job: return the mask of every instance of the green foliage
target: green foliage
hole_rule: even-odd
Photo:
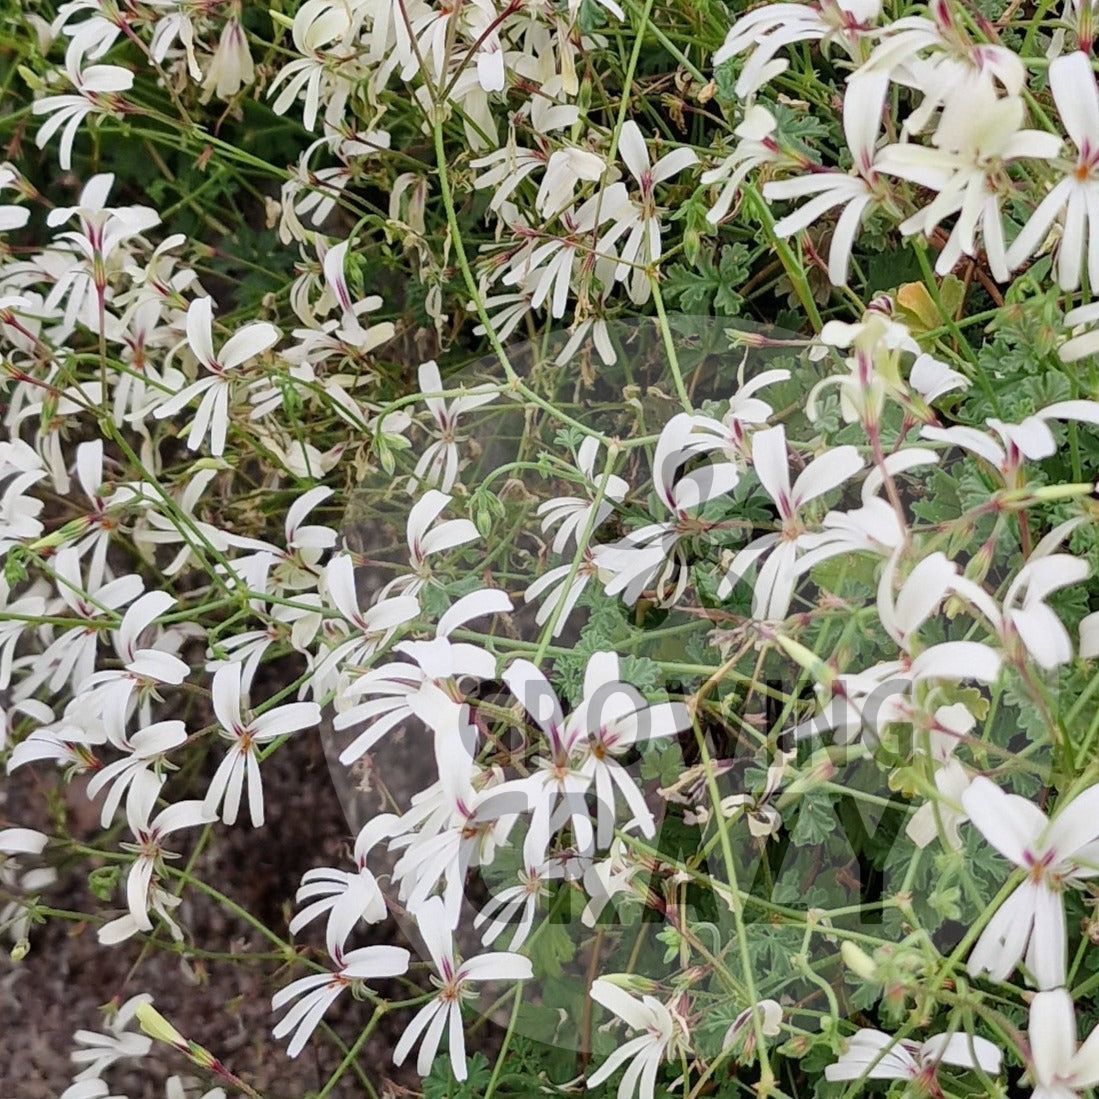
[[[686,312],[726,316],[738,316],[744,300],[738,291],[747,278],[749,250],[739,243],[723,247],[719,251],[702,252],[693,263],[672,265],[667,274],[666,296]]]

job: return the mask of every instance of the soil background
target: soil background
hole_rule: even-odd
[[[178,954],[155,948],[143,952],[139,938],[111,948],[98,945],[95,924],[55,918],[31,931],[31,951],[21,963],[11,962],[7,941],[0,956],[0,1099],[56,1099],[72,1080],[72,1035],[77,1029],[103,1030],[102,1005],[142,992],[152,993],[157,1007],[185,1036],[205,1046],[267,1099],[300,1099],[322,1086],[342,1058],[340,1050],[319,1031],[297,1059],[291,1061],[270,1033],[275,1020],[269,1005],[272,993],[306,971],[298,965],[292,971],[270,956],[271,946],[244,921],[192,888],[178,911],[190,943],[211,952],[240,954],[241,964],[220,959],[184,963]],[[263,766],[268,822],[257,831],[242,819],[232,829],[218,824],[194,871],[287,940],[294,894],[305,870],[321,865],[346,866],[353,836],[332,786],[319,737],[303,735],[290,738]],[[64,798],[71,834],[91,840],[98,832],[98,810],[84,797],[80,782],[66,788],[56,773],[41,765],[22,769],[0,785],[0,824],[48,827],[41,808],[51,798]],[[373,1032],[358,1061],[380,1095],[394,1099],[419,1093],[419,1077],[393,1067],[390,1055],[407,1019],[394,1012]],[[113,1093],[132,1099],[163,1099],[167,1076],[194,1074],[186,1060],[163,1047],[139,1062],[119,1063],[105,1074]],[[113,919],[124,903],[119,889],[110,903],[97,899],[88,888],[88,874],[95,864],[90,860],[74,866],[42,899],[52,907]],[[370,1007],[344,995],[325,1018],[347,1043],[369,1019]],[[400,934],[389,921],[372,928],[359,927],[352,944],[392,941]],[[322,921],[295,940],[324,962]],[[337,1099],[368,1094],[350,1071],[330,1094]],[[480,1032],[487,1055],[498,1038],[487,1026]]]

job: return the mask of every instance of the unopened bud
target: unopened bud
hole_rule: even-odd
[[[841,955],[847,967],[865,980],[873,980],[877,972],[877,967],[872,957],[851,941],[845,941],[841,947]]]
[[[142,1031],[152,1039],[174,1046],[185,1051],[189,1051],[189,1043],[170,1022],[149,1003],[143,1003],[138,1005],[135,1011],[135,1016]]]
[[[601,976],[601,979],[626,991],[637,994],[651,994],[657,991],[659,985],[655,982],[638,974],[628,973],[615,973]]]

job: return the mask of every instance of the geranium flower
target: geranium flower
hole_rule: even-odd
[[[296,905],[308,901],[289,923],[289,931],[293,936],[318,917],[327,914],[326,929],[326,946],[331,957],[339,965],[345,957],[346,940],[360,919],[372,924],[383,920],[388,912],[385,899],[374,875],[367,866],[367,858],[374,847],[391,836],[396,829],[398,818],[391,814],[378,814],[360,830],[354,845],[355,872],[326,867],[307,871],[295,896]]]
[[[990,81],[979,81],[968,91],[965,109],[945,115],[932,140],[933,148],[912,143],[894,144],[881,151],[877,161],[877,170],[938,191],[935,199],[899,226],[904,234],[921,232],[929,236],[943,219],[958,214],[934,268],[939,275],[948,275],[962,255],[975,256],[979,233],[994,277],[1000,282],[1009,279],[1009,269],[1001,217],[1002,188],[997,180],[1005,165],[1022,158],[1048,160],[1057,156],[1062,145],[1059,136],[1023,127],[1024,103],[1018,95],[997,98]]]
[[[611,253],[624,235],[614,276],[617,281],[629,280],[628,287],[630,299],[636,304],[645,304],[651,293],[650,268],[659,262],[662,254],[661,209],[656,205],[655,188],[699,161],[693,150],[686,148],[673,149],[653,164],[640,129],[633,120],[628,120],[621,128],[618,150],[637,185],[638,193],[614,207],[610,226],[601,236],[596,247],[599,253]]]
[[[967,967],[972,976],[987,974],[992,980],[1003,981],[1021,961],[1041,989],[1053,989],[1065,982],[1066,936],[1063,891],[1099,874],[1099,786],[1092,786],[1058,809],[1052,820],[1036,806],[1018,795],[1008,794],[984,777],[975,778],[961,800],[972,824],[997,851],[1028,876],[993,914],[970,954]]]
[[[713,62],[715,67],[747,51],[752,51],[737,79],[734,94],[743,99],[752,98],[762,86],[787,70],[789,61],[774,56],[781,48],[801,42],[838,42],[854,57],[860,40],[873,33],[882,7],[880,0],[822,0],[816,3],[772,3],[748,12],[731,27],[722,46],[714,53]]]
[[[438,992],[409,1022],[394,1051],[394,1064],[401,1065],[415,1046],[421,1044],[415,1068],[422,1077],[427,1075],[435,1059],[444,1029],[448,1031],[448,1049],[452,1070],[457,1080],[464,1081],[467,1077],[466,1054],[461,1009],[462,1001],[475,993],[469,984],[487,981],[522,981],[533,977],[531,962],[519,954],[504,952],[486,953],[460,961],[455,952],[450,924],[440,898],[432,897],[415,910],[417,925],[433,964]]]
[[[433,360],[421,364],[418,370],[418,378],[425,405],[432,418],[438,438],[430,443],[421,454],[409,483],[409,492],[422,491],[433,487],[448,494],[457,480],[459,462],[458,441],[458,423],[461,416],[496,399],[496,390],[491,386],[476,386],[463,395],[447,399],[441,395],[446,392],[437,365]]]
[[[657,1073],[664,1061],[676,1059],[680,1050],[689,1048],[686,1025],[681,1016],[651,995],[645,995],[640,1000],[606,978],[600,977],[591,984],[590,998],[622,1019],[630,1029],[641,1033],[618,1046],[595,1071],[589,1074],[586,1081],[589,1088],[598,1087],[628,1061],[627,1067],[617,1092],[618,1099],[628,1099],[635,1095],[643,1099],[654,1099]]]
[[[959,1032],[936,1035],[921,1043],[909,1040],[898,1040],[883,1032],[863,1028],[848,1041],[839,1061],[825,1068],[825,1078],[832,1082],[866,1079],[908,1080],[917,1088],[929,1085],[937,1089],[936,1077],[939,1066],[943,1064],[969,1069],[980,1069],[989,1076],[999,1075],[1002,1058],[1001,1051],[990,1041],[981,1037]]]
[[[192,302],[187,313],[187,342],[196,359],[210,373],[184,388],[155,408],[154,415],[159,419],[174,416],[198,397],[202,397],[187,437],[187,445],[192,450],[197,450],[206,436],[210,435],[210,450],[213,455],[220,456],[224,451],[229,422],[230,372],[269,349],[280,338],[280,332],[274,325],[264,322],[249,324],[230,337],[216,355],[213,346],[212,326],[213,304],[211,298],[203,297]]]
[[[335,972],[310,975],[296,980],[275,994],[272,1000],[272,1009],[277,1012],[296,1000],[273,1030],[273,1035],[277,1040],[291,1035],[286,1054],[292,1058],[297,1057],[331,1005],[353,982],[397,977],[407,973],[410,956],[407,950],[396,946],[376,945],[364,947],[348,952]]]
[[[100,943],[114,944],[141,931],[151,931],[153,927],[149,912],[158,908],[154,876],[162,872],[164,860],[177,857],[167,851],[165,845],[167,838],[179,830],[210,823],[217,818],[200,800],[189,800],[170,804],[154,817],[153,813],[163,785],[162,780],[147,771],[142,771],[134,779],[133,794],[127,801],[127,821],[134,842],[124,846],[138,855],[127,874],[126,891],[128,914],[101,927],[99,933]]]
[[[252,827],[260,827],[264,822],[264,799],[258,758],[259,746],[318,724],[321,719],[321,708],[314,702],[297,702],[270,708],[261,714],[245,719],[242,713],[247,685],[242,682],[242,669],[239,663],[228,663],[214,673],[211,691],[214,711],[220,724],[219,734],[232,745],[212,778],[203,804],[215,814],[220,804],[223,823],[234,824],[237,818],[242,792],[246,786]]]
[[[802,546],[801,539],[808,532],[800,510],[811,501],[837,488],[862,468],[863,462],[854,446],[837,446],[810,462],[791,485],[785,429],[780,425],[755,432],[751,438],[752,464],[762,486],[778,511],[782,531],[756,539],[735,555],[719,587],[719,596],[725,598],[750,567],[765,557],[754,584],[752,615],[761,620],[782,619],[788,612],[798,574],[797,558]]]
[[[1076,150],[1076,160],[1066,164],[1061,178],[1037,206],[1007,252],[1007,265],[1014,270],[1043,244],[1055,219],[1063,215],[1063,225],[1056,263],[1058,283],[1063,290],[1074,290],[1079,286],[1081,270],[1086,259],[1090,285],[1099,285],[1099,248],[1093,243],[1099,227],[1099,93],[1087,54],[1077,51],[1052,61],[1049,72],[1050,87],[1063,123]]]
[[[1085,1090],[1099,1085],[1099,1028],[1094,1029],[1083,1043],[1077,1045],[1077,1025],[1074,1004],[1066,989],[1054,989],[1037,993],[1031,1002],[1028,1031],[1030,1050],[1030,1071],[1033,1099],[1075,1099]]]
[[[134,74],[122,66],[103,64],[90,65],[81,70],[77,67],[79,60],[70,50],[66,56],[66,73],[76,92],[49,96],[34,100],[31,111],[36,115],[50,114],[39,128],[35,141],[39,149],[43,149],[58,130],[62,131],[59,153],[59,165],[65,172],[72,168],[72,149],[78,127],[87,119],[97,116],[119,113],[124,104],[119,93],[129,91],[133,87]]]

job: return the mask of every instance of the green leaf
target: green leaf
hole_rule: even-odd
[[[424,1099],[476,1099],[484,1095],[492,1075],[491,1069],[484,1054],[477,1052],[467,1059],[467,1080],[458,1083],[453,1074],[449,1056],[441,1055],[435,1058],[429,1074],[422,1082]]]
[[[738,315],[744,300],[737,289],[747,280],[749,251],[744,245],[737,243],[723,248],[715,264],[715,252],[701,253],[693,267],[686,264],[674,264],[668,272],[665,296],[676,301],[684,311],[729,316]]]
[[[572,959],[576,951],[576,944],[565,925],[559,922],[550,921],[542,925],[539,933],[530,940],[529,954],[536,976],[561,977],[563,964]]]

